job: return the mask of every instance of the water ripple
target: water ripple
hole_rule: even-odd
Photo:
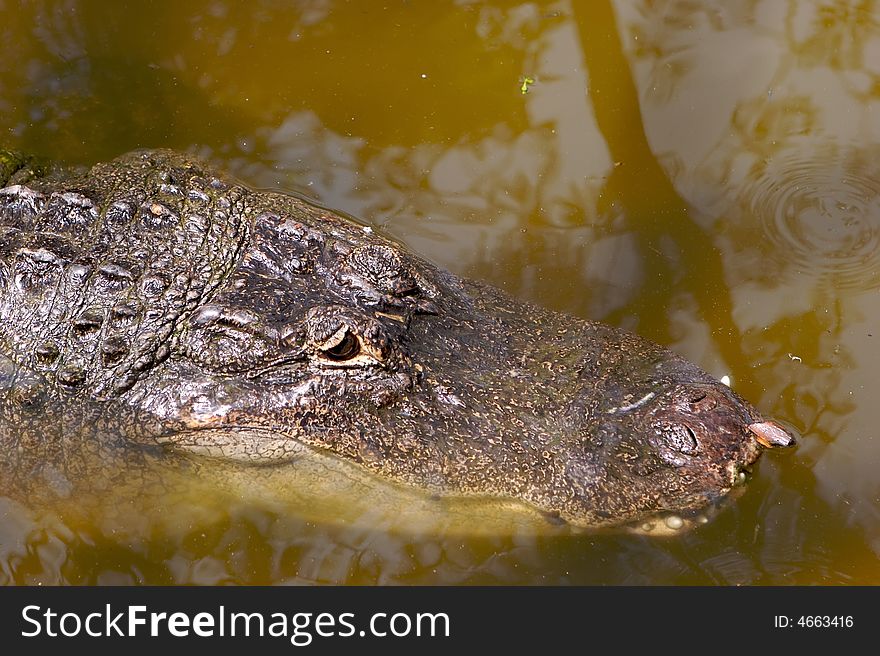
[[[859,149],[844,150],[836,146],[829,146],[824,149],[806,153],[801,150],[794,150],[774,156],[744,190],[752,215],[758,219],[777,257],[782,257],[801,274],[813,274],[831,281],[839,288],[872,289],[880,284],[880,152],[869,153]]]

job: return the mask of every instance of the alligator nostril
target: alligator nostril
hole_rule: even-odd
[[[715,408],[717,404],[716,399],[709,395],[708,392],[696,392],[689,400],[689,404],[692,409],[697,412],[703,412],[711,410]]]

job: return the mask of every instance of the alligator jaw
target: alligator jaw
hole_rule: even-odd
[[[182,452],[194,453],[201,456],[258,465],[274,465],[290,462],[313,450],[296,440],[264,428],[242,427],[225,427],[223,428],[205,428],[179,432],[155,438],[158,443]]]

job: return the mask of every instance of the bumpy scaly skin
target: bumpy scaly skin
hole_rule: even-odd
[[[335,454],[385,478],[443,495],[486,495],[517,499],[578,525],[606,525],[636,520],[660,512],[694,510],[725,494],[761,452],[753,426],[765,425],[755,410],[723,385],[669,351],[633,335],[520,302],[487,285],[459,279],[346,218],[288,195],[252,191],[175,152],[136,152],[83,172],[42,176],[19,157],[0,156],[0,340],[0,479],[5,492],[41,486],[61,493],[79,485],[111,485],[112,474],[97,476],[84,463],[103,449],[125,449],[128,459],[150,459],[173,449],[292,467],[305,448]]]

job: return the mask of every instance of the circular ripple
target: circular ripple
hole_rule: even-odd
[[[857,150],[841,152],[836,148],[830,148],[823,152],[815,153],[791,152],[774,156],[762,173],[746,190],[752,215],[758,219],[775,253],[797,269],[797,274],[812,274],[832,279],[836,287],[858,288],[863,289],[880,285],[880,158],[880,152],[873,153],[874,157]]]

